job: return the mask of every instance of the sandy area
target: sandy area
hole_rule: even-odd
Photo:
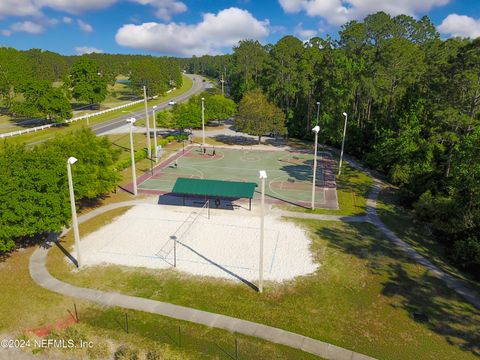
[[[174,242],[171,238],[174,234],[177,238],[176,257],[177,269],[191,274],[250,281],[258,280],[259,255],[260,219],[258,215],[245,211],[211,210],[210,219],[199,209],[148,204],[142,204],[134,207],[107,225],[83,238],[81,242],[82,261],[87,266],[106,264],[163,269],[171,268],[174,262]],[[314,272],[318,266],[313,260],[309,250],[310,242],[304,230],[291,222],[286,222],[273,215],[266,215],[265,222],[264,262],[264,280],[282,281]],[[197,217],[196,222],[191,221]]]

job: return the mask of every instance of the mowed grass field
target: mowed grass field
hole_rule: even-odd
[[[48,269],[55,277],[76,285],[159,300],[254,321],[296,332],[381,359],[475,359],[480,353],[480,312],[446,287],[443,282],[434,277],[422,266],[415,263],[402,252],[396,248],[373,226],[365,223],[353,224],[287,219],[296,222],[307,230],[312,240],[311,247],[315,260],[321,264],[320,269],[313,274],[283,283],[267,283],[265,293],[259,294],[237,282],[192,276],[172,270],[154,271],[145,269],[108,266],[86,268],[76,273],[58,249],[54,248],[48,254]],[[82,224],[79,231],[84,235],[98,229],[102,224],[118,214],[107,214]],[[430,318],[427,323],[416,322],[412,317],[412,311],[426,314]],[[72,244],[72,233],[63,238],[63,246],[70,248]]]

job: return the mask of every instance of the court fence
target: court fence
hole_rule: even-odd
[[[105,351],[101,339],[97,338],[97,333],[104,334],[103,338],[116,339],[115,344],[110,343],[108,347],[113,353],[113,359],[136,359],[140,358],[153,359],[165,359],[163,351],[171,353],[175,349],[192,354],[202,354],[209,358],[238,360],[243,359],[249,359],[251,354],[260,354],[265,350],[262,341],[232,332],[207,327],[157,315],[130,310],[118,307],[99,307],[94,305],[74,304],[68,305],[63,315],[71,320],[66,327],[59,329],[50,329],[47,333],[40,336],[47,339],[60,340],[67,338],[80,338],[83,344],[90,344],[88,355],[92,356]],[[158,346],[145,348],[137,345],[139,336],[154,342]],[[27,330],[21,337],[28,338],[32,336],[32,332]],[[117,334],[111,338],[108,334],[112,332]],[[63,351],[72,351],[64,348]],[[82,351],[77,349],[73,351]]]

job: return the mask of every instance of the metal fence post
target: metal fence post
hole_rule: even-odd
[[[77,323],[79,322],[78,314],[76,304],[74,303],[75,318]]]

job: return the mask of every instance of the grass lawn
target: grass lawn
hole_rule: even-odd
[[[69,349],[57,351],[50,351],[46,354],[56,356],[60,351],[65,358],[76,356],[92,359],[99,358],[111,358],[110,354],[122,347],[127,348],[129,353],[135,353],[140,356],[158,354],[154,359],[222,359],[226,358],[235,359],[236,350],[239,359],[299,359],[312,360],[318,357],[284,346],[245,336],[152,314],[113,307],[105,308],[90,304],[82,306],[78,313],[80,322],[64,330],[57,330],[47,337],[54,339],[71,339],[87,341],[92,341],[93,349]],[[125,314],[128,314],[128,334],[126,327]],[[126,357],[127,360],[135,357]]]
[[[60,314],[67,303],[71,305],[71,300],[62,296],[43,289],[34,283],[29,274],[28,265],[29,258],[33,251],[33,247],[15,252],[0,261],[0,281],[2,285],[2,291],[0,297],[0,333],[11,333],[23,329],[32,328],[56,320],[65,314]]]
[[[434,238],[428,226],[415,218],[414,214],[396,203],[396,189],[391,187],[383,189],[379,196],[377,208],[378,214],[383,222],[403,240],[404,240],[418,252],[427,258],[444,271],[452,275],[465,281],[468,287],[480,294],[480,284],[474,280],[467,274],[463,273],[458,269],[449,263],[445,247]]]
[[[48,267],[53,276],[77,285],[155,299],[237,317],[274,326],[309,336],[382,359],[475,359],[474,353],[480,354],[480,311],[475,309],[446,287],[443,282],[434,277],[422,266],[415,263],[383,237],[375,227],[366,223],[349,224],[308,220],[294,220],[307,229],[312,238],[311,248],[315,258],[321,265],[315,273],[284,283],[267,283],[265,292],[260,295],[244,285],[230,281],[191,276],[171,270],[158,270],[138,269],[114,266],[106,266],[83,269],[80,273],[72,272],[72,266],[65,261],[62,253],[56,247],[50,251],[48,257]],[[116,216],[119,212],[103,215],[79,226],[83,236],[93,231]],[[414,310],[429,315],[429,323],[415,322],[410,315]],[[72,244],[72,233],[63,238],[64,247],[69,248]]]

